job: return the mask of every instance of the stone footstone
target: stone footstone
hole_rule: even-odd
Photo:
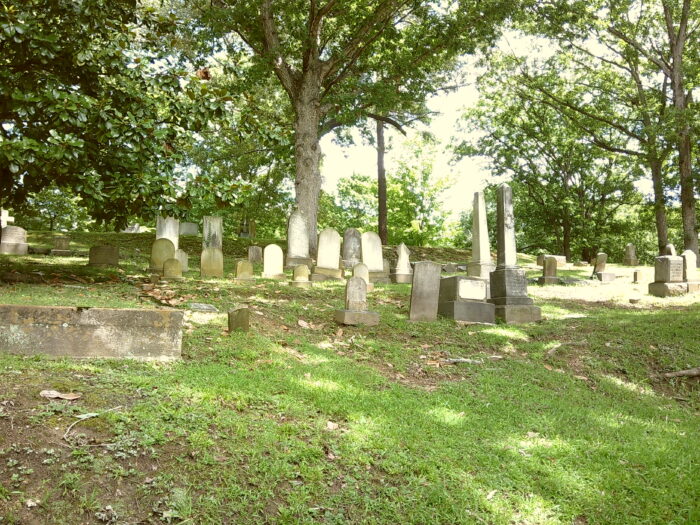
[[[369,277],[369,271],[367,267],[364,263],[359,263],[352,267],[353,277],[358,277],[362,278],[365,282],[367,287],[367,291],[369,292],[374,290],[374,283],[370,282]]]
[[[228,312],[228,327],[229,333],[236,331],[248,331],[250,326],[250,315],[248,306],[241,306],[233,309]]]
[[[240,283],[249,283],[255,280],[253,266],[249,261],[245,260],[241,260],[237,262],[236,269],[236,276],[233,282]]]
[[[119,262],[119,248],[115,246],[107,245],[101,246],[94,246],[90,248],[88,265],[101,267],[112,266],[118,266]]]
[[[290,284],[294,287],[304,288],[308,288],[312,287],[312,283],[309,279],[310,273],[309,267],[305,265],[298,265],[294,267],[293,274],[293,279]]]
[[[200,274],[201,278],[222,278],[224,274],[224,269],[223,254],[221,249],[213,247],[203,249],[200,260]]]
[[[163,278],[171,280],[182,280],[182,268],[181,264],[179,260],[175,258],[165,260],[163,267]]]
[[[409,312],[409,321],[433,321],[437,319],[440,286],[440,282],[442,267],[440,264],[429,261],[415,262],[412,285]]]
[[[346,282],[345,299],[345,310],[339,310],[335,312],[335,320],[339,323],[349,325],[366,325],[371,326],[379,324],[379,313],[368,311],[366,282],[360,277],[353,276]]]

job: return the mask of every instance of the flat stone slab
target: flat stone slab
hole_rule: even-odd
[[[374,326],[379,324],[379,314],[375,312],[367,311],[337,310],[335,313],[335,320],[339,323],[347,325],[359,325]]]
[[[438,303],[438,314],[443,317],[451,318],[457,321],[461,321],[471,323],[495,324],[495,305],[482,301],[449,301]]]
[[[541,320],[541,311],[539,307],[532,305],[496,305],[495,310],[495,315],[497,320],[504,323],[509,324],[529,323],[536,322]]]
[[[154,361],[173,361],[181,358],[183,311],[168,309],[152,310],[12,305],[0,305],[0,351],[25,355],[42,354],[59,357],[88,358],[127,358]]]
[[[677,283],[653,282],[648,285],[648,294],[659,297],[677,296],[687,294],[689,290],[688,283],[680,282],[682,283]]]
[[[208,312],[218,312],[219,310],[213,305],[205,303],[189,303],[188,308],[193,311]]]

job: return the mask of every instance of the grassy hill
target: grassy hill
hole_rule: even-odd
[[[188,278],[149,294],[141,290],[152,234],[74,234],[79,249],[106,241],[119,245],[125,262],[118,271],[86,268],[86,258],[0,257],[0,274],[35,276],[34,282],[0,282],[2,303],[156,308],[164,304],[185,310],[191,301],[214,304],[222,313],[187,312],[181,363],[161,364],[103,360],[83,361],[0,355],[0,523],[578,523],[699,523],[700,393],[697,379],[658,379],[657,373],[700,365],[700,295],[662,300],[644,296],[645,283],[633,287],[627,268],[611,266],[622,277],[609,286],[594,282],[572,286],[529,287],[543,314],[543,323],[515,326],[465,325],[442,319],[433,323],[408,323],[409,285],[378,285],[368,300],[382,320],[378,327],[340,327],[333,322],[333,311],[343,305],[343,284],[326,282],[306,291],[263,279],[249,285],[234,284],[230,279],[200,281],[196,267],[201,238],[180,238],[193,263]],[[228,334],[224,312],[241,303],[252,308],[251,332]],[[416,256],[446,262],[466,262],[467,252],[426,250]],[[226,272],[247,252],[247,243],[225,240]],[[43,389],[82,393],[76,401],[47,400],[38,395]],[[31,233],[30,243],[50,245],[48,233]],[[582,279],[591,270],[571,269],[564,274]],[[627,299],[633,295],[642,300],[632,306]],[[466,358],[468,362],[449,364],[452,358]]]

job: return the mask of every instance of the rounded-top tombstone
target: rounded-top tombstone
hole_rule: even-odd
[[[338,232],[332,228],[325,228],[319,235],[318,249],[317,266],[322,268],[335,269],[339,269],[341,238]]]
[[[166,260],[174,258],[176,249],[173,243],[170,239],[162,238],[155,241],[152,246],[150,264],[149,270],[163,274],[163,266]]]
[[[356,228],[349,228],[345,230],[343,237],[342,252],[343,263],[346,268],[352,268],[358,263],[362,261],[362,235]]]
[[[283,266],[283,251],[277,244],[270,244],[265,247],[263,251],[263,278],[274,279],[281,279],[285,278]]]
[[[300,264],[295,266],[293,270],[293,279],[290,284],[295,287],[306,288],[312,286],[312,282],[309,279],[310,274],[310,270],[308,266],[304,264]]]
[[[163,277],[167,279],[171,279],[176,280],[182,279],[182,266],[180,261],[176,258],[172,258],[166,260],[163,265]]]
[[[361,237],[362,251],[362,262],[366,264],[370,272],[380,272],[384,271],[384,264],[381,239],[377,233],[373,232],[364,232]]]

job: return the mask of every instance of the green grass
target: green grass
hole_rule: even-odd
[[[369,302],[383,320],[378,327],[338,329],[331,312],[342,305],[342,285],[330,282],[306,291],[267,280],[240,286],[228,280],[196,281],[195,275],[170,287],[179,295],[215,305],[223,312],[237,303],[253,308],[251,332],[226,334],[224,314],[190,314],[187,318],[181,363],[159,364],[124,361],[79,361],[0,355],[0,499],[0,523],[69,523],[118,522],[191,523],[693,523],[700,522],[698,463],[700,456],[698,381],[683,379],[664,381],[653,379],[655,372],[698,366],[700,305],[691,299],[675,306],[634,308],[613,302],[585,301],[568,298],[544,289],[555,296],[537,300],[546,319],[542,324],[515,326],[462,326],[443,319],[431,324],[407,322],[409,285],[378,285]],[[62,276],[50,285],[28,284],[0,285],[4,303],[140,305],[128,264],[117,280],[89,283],[87,289],[65,288]],[[41,389],[83,392],[83,398],[70,404],[39,398]],[[101,413],[76,425],[67,443],[61,437],[79,413]],[[482,364],[443,365],[445,357],[481,358]],[[60,276],[75,274],[76,269],[47,264]],[[28,509],[27,499],[41,502]]]

